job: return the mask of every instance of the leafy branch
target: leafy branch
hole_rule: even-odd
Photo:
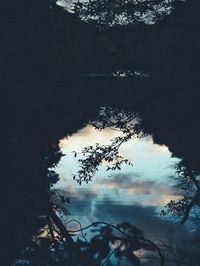
[[[170,213],[174,216],[182,217],[181,218],[181,224],[184,224],[188,219],[191,211],[194,206],[200,204],[200,183],[198,179],[198,177],[200,173],[197,171],[192,170],[192,168],[188,163],[183,160],[182,161],[177,164],[176,163],[175,169],[176,167],[176,173],[178,174],[179,182],[177,185],[180,189],[184,191],[183,196],[180,200],[176,201],[172,200],[167,204],[167,211],[163,210],[160,215],[166,215]]]
[[[81,185],[82,181],[88,182],[92,181],[92,178],[98,170],[99,166],[105,163],[107,168],[106,170],[121,170],[121,166],[124,164],[131,165],[133,164],[127,159],[120,155],[119,148],[126,142],[134,138],[140,138],[145,136],[141,128],[140,122],[136,121],[137,115],[129,112],[123,111],[125,110],[120,111],[116,109],[107,108],[103,108],[98,116],[96,121],[90,122],[91,125],[95,126],[96,129],[101,130],[105,128],[110,127],[115,130],[120,130],[121,135],[114,138],[109,145],[101,145],[97,143],[93,146],[84,147],[80,153],[85,158],[77,160],[80,166],[80,169],[77,173],[73,175],[73,179],[77,181]],[[73,151],[75,157],[77,156],[77,152]]]

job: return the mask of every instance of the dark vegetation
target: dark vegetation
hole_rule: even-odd
[[[184,179],[195,186],[195,192],[191,194],[190,186],[186,181],[186,201],[182,204],[172,203],[169,207],[181,214],[183,224],[188,219],[193,205],[199,206],[199,182],[198,177],[200,168],[199,159],[200,151],[199,130],[199,89],[200,35],[200,6],[198,0],[172,1],[171,12],[157,11],[157,2],[161,5],[171,1],[145,1],[132,5],[130,1],[126,1],[127,5],[123,5],[123,1],[92,1],[92,13],[89,5],[76,6],[75,14],[70,14],[50,0],[11,1],[1,0],[0,25],[1,34],[0,51],[1,55],[0,66],[1,90],[1,158],[0,229],[0,266],[12,265],[16,260],[16,265],[22,265],[22,261],[15,259],[20,258],[30,259],[31,265],[99,265],[106,257],[108,266],[110,253],[115,252],[119,256],[127,256],[132,265],[139,265],[139,261],[132,251],[142,247],[159,253],[160,265],[164,263],[160,249],[144,237],[140,230],[129,224],[120,225],[115,227],[123,231],[129,230],[131,235],[117,235],[113,233],[114,228],[104,224],[90,242],[74,241],[58,216],[51,200],[50,186],[59,180],[57,174],[47,169],[56,165],[61,157],[57,141],[64,136],[74,133],[89,121],[96,121],[95,124],[101,128],[107,126],[116,126],[124,131],[124,138],[119,141],[125,141],[142,130],[143,134],[151,133],[156,143],[167,144],[175,156],[182,158],[183,162],[178,169]],[[113,113],[109,110],[104,119],[104,125],[98,115],[101,106],[109,106],[113,110],[123,110],[127,114],[138,114],[142,120],[139,128],[130,126],[119,117],[113,122]],[[121,250],[118,246],[115,251],[109,250],[108,243],[118,239],[125,246],[124,254],[120,254]],[[129,18],[127,22],[120,24],[115,15],[117,13]],[[139,19],[145,15],[153,14],[153,24],[148,24],[146,20]],[[88,171],[90,179],[93,170],[94,162],[90,160]],[[108,161],[115,156],[119,153],[109,153]],[[45,228],[45,237],[40,236]],[[85,173],[80,179],[87,179]],[[121,157],[116,166],[120,167]],[[94,14],[98,19],[93,19]],[[101,162],[101,157],[96,166]]]

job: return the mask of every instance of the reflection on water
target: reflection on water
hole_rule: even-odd
[[[69,218],[79,219],[83,226],[95,221],[104,221],[116,224],[121,222],[128,221],[138,227],[143,229],[146,235],[154,239],[165,239],[163,238],[178,239],[183,238],[185,234],[184,229],[171,220],[161,217],[159,213],[170,200],[176,200],[181,197],[173,189],[173,180],[172,176],[175,175],[174,165],[181,160],[173,157],[167,146],[154,144],[151,136],[132,140],[124,144],[120,149],[121,154],[132,162],[134,166],[123,166],[121,170],[111,171],[106,171],[106,166],[102,165],[90,184],[84,183],[80,186],[76,181],[72,180],[72,176],[78,169],[78,165],[77,160],[72,153],[73,150],[80,151],[83,147],[97,143],[104,144],[108,144],[110,140],[119,135],[119,132],[111,129],[97,130],[91,126],[87,126],[77,133],[60,141],[60,146],[63,153],[66,154],[61,160],[56,170],[60,177],[60,181],[53,188],[65,191],[72,201],[67,207],[71,214]]]
[[[101,2],[97,1],[79,0],[81,1],[73,0],[57,0],[56,3],[64,8],[68,11],[74,13],[76,9],[76,13],[83,19],[87,21],[88,20],[92,20],[97,21],[100,25],[103,21],[103,24],[107,24],[108,26],[119,25],[126,25],[130,23],[134,23],[139,21],[145,23],[150,24],[154,24],[156,15],[164,16],[165,15],[169,15],[172,9],[172,7],[167,1],[163,1],[150,3],[146,7],[144,12],[141,12],[142,8],[144,9],[142,1],[131,1],[118,3],[116,2],[109,4],[109,1],[103,1]],[[117,13],[114,7],[117,5],[118,6]],[[109,13],[113,13],[111,17]]]

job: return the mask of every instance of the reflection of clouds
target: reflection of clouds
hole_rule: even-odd
[[[83,192],[79,190],[75,193],[69,190],[66,192],[65,190],[61,190],[57,189],[58,190],[53,190],[55,194],[54,193],[53,198],[54,202],[58,204],[60,208],[63,212],[67,213],[68,211],[73,215],[78,215],[83,216],[89,214],[91,214],[92,210],[92,206],[94,201],[97,196],[98,195],[90,191],[85,191]],[[60,198],[60,196],[62,196],[65,198],[70,198],[70,204],[65,202],[62,202]]]
[[[140,228],[144,231],[146,236],[156,239],[165,240],[163,239],[177,240],[182,238],[186,234],[184,228],[179,225],[174,223],[170,221],[166,221],[166,220],[156,215],[156,211],[155,207],[148,207],[136,205],[134,206],[119,204],[114,203],[106,198],[104,201],[100,202],[95,205],[94,217],[99,221],[104,220],[115,224],[120,223],[124,221],[127,221],[139,228]]]
[[[87,126],[81,130],[73,135],[72,137],[66,137],[61,140],[60,141],[60,147],[63,153],[67,153],[75,150],[79,151],[86,146],[94,145],[95,143],[104,144],[109,144],[110,140],[121,134],[119,131],[115,131],[111,129],[107,128],[101,131],[94,128],[95,127],[89,126]]]
[[[114,193],[117,190],[125,190],[126,195],[130,196],[141,195],[149,195],[148,200],[144,197],[139,203],[143,205],[162,206],[166,205],[170,200],[175,200],[180,199],[180,196],[175,193],[172,192],[169,186],[166,185],[166,183],[157,182],[152,180],[153,181],[147,180],[142,180],[142,177],[139,177],[139,174],[136,174],[136,179],[135,181],[134,175],[128,174],[117,174],[112,176],[112,178],[104,178],[95,183],[93,187],[93,191],[98,191],[101,189],[108,189],[113,190]]]
[[[89,192],[85,193],[77,193],[77,194],[72,196],[71,199],[71,205],[69,208],[70,211],[71,209],[71,213],[77,215],[82,215],[82,216],[86,215],[90,215],[92,212],[93,201],[95,200],[96,196],[96,194]]]
[[[137,174],[137,178],[136,181],[133,174],[133,176],[129,174],[117,174],[112,176],[112,179],[105,178],[99,181],[101,185],[102,184],[106,185],[112,185],[113,189],[114,188],[133,189],[141,191],[148,191],[150,190],[158,184],[154,181],[146,180],[142,180],[142,176],[138,181],[139,174]]]
[[[148,152],[161,153],[170,153],[169,150],[169,148],[167,146],[154,143],[152,138],[151,136],[147,136],[145,139],[145,144],[147,144],[149,145],[145,145],[145,146],[144,150]]]
[[[67,191],[73,196],[80,200],[86,198],[87,193],[90,193],[96,197],[102,198],[104,194],[105,194],[114,201],[128,202],[126,203],[129,204],[140,201],[139,202],[140,205],[155,206],[164,206],[171,200],[178,200],[182,196],[178,195],[176,191],[172,192],[169,186],[165,183],[147,180],[142,180],[138,174],[132,176],[131,174],[116,174],[109,178],[99,178],[90,184],[83,187],[78,185],[76,182],[66,182],[66,180],[62,178],[60,182],[59,187],[63,190]],[[89,199],[92,197],[88,197],[88,201]]]
[[[166,146],[154,144],[151,136],[139,139],[133,139],[123,144],[120,150],[121,155],[128,159],[133,163],[133,167],[124,166],[122,167],[123,171],[130,171],[131,168],[136,172],[143,173],[142,179],[147,178],[155,180],[156,179],[160,179],[164,176],[172,174],[171,167],[173,165],[179,160],[171,157],[171,154]],[[104,144],[109,144],[111,140],[120,135],[121,133],[108,128],[101,131],[97,130],[91,126],[87,126],[81,130],[70,137],[66,137],[66,138],[60,141],[60,146],[63,153],[68,155],[61,159],[58,169],[59,173],[63,175],[70,171],[70,175],[76,173],[78,169],[77,159],[72,156],[71,152],[75,150],[78,151],[82,150],[84,147],[88,146],[95,145],[95,143]],[[107,176],[104,165],[102,168],[101,166],[97,175]]]
[[[130,205],[124,204],[120,201],[116,202],[111,198],[104,198],[99,201],[96,194],[90,191],[81,192],[81,189],[79,189],[76,194],[70,195],[71,203],[66,206],[70,212],[72,216],[68,217],[67,221],[68,220],[74,217],[81,221],[82,226],[88,225],[88,223],[99,221],[104,221],[108,222],[112,224],[118,224],[127,221],[134,225],[138,228],[143,230],[146,236],[156,240],[171,241],[177,241],[186,236],[186,232],[184,231],[184,227],[182,227],[178,224],[176,224],[171,221],[167,221],[161,217],[157,216],[156,207],[152,206]],[[66,192],[61,191],[61,194],[64,196]]]
[[[160,197],[156,199],[154,198],[155,199],[151,199],[147,201],[144,200],[143,203],[144,205],[159,206],[167,206],[165,205],[171,201],[171,200],[173,201],[177,201],[183,197],[179,195],[168,194],[166,195],[160,195]]]
[[[121,147],[120,152],[123,156],[133,162],[133,167],[127,166],[122,167],[122,171],[110,172],[106,172],[105,167],[101,167],[91,183],[79,185],[72,179],[71,175],[76,173],[78,169],[77,159],[70,153],[75,150],[80,151],[84,147],[93,145],[96,143],[105,144],[109,144],[111,140],[120,135],[120,132],[109,129],[101,130],[103,131],[96,130],[91,126],[87,126],[75,134],[60,141],[60,146],[63,153],[68,155],[62,158],[56,170],[60,176],[60,181],[53,187],[70,192],[71,203],[68,207],[72,216],[78,216],[78,219],[82,221],[82,226],[87,225],[89,221],[93,222],[99,220],[109,222],[116,224],[121,222],[128,221],[132,224],[135,224],[138,228],[142,228],[148,234],[159,238],[166,237],[170,228],[177,229],[176,235],[180,233],[181,237],[184,231],[176,225],[162,218],[157,216],[156,212],[166,205],[170,200],[177,200],[179,197],[177,191],[173,191],[166,177],[173,175],[173,171],[169,166],[173,165],[178,159],[172,157],[167,147],[154,144],[151,135],[142,139],[134,139],[126,143]]]

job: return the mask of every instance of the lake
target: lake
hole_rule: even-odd
[[[58,195],[68,198],[68,203],[63,203],[63,220],[69,230],[75,230],[88,225],[100,221],[115,224],[119,224],[126,221],[143,230],[146,236],[157,243],[161,243],[167,245],[175,245],[188,239],[191,236],[190,227],[180,225],[180,220],[171,216],[161,216],[161,212],[171,200],[177,201],[182,198],[181,190],[177,189],[176,182],[177,175],[175,165],[181,161],[181,159],[174,157],[167,146],[154,143],[152,136],[148,135],[141,138],[135,138],[123,144],[120,148],[120,155],[129,160],[133,165],[123,165],[120,170],[106,171],[107,167],[105,162],[98,169],[91,182],[79,184],[71,178],[79,169],[79,164],[78,159],[85,157],[80,153],[83,148],[98,143],[101,145],[109,144],[115,138],[122,134],[120,131],[110,128],[99,130],[90,125],[86,125],[76,133],[61,139],[59,145],[61,150],[64,155],[55,169],[59,176],[59,181],[53,186],[53,190],[57,191]],[[93,235],[88,228],[87,233],[88,239]],[[78,155],[74,157],[74,150]]]

